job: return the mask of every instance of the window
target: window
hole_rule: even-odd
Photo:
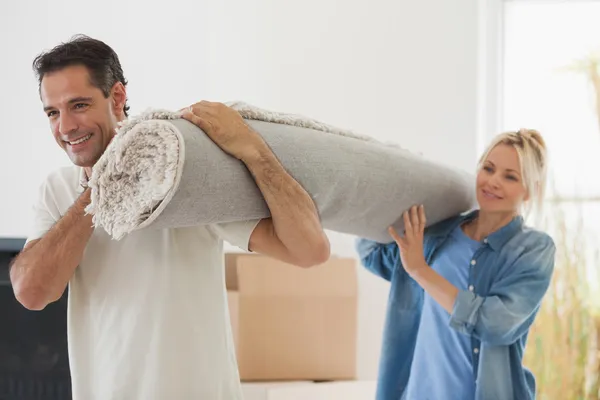
[[[600,280],[598,252],[600,248],[600,23],[600,1],[502,1],[500,80],[498,98],[500,113],[498,119],[501,131],[523,128],[535,128],[545,136],[550,156],[549,185],[546,202],[547,210],[546,227],[557,243],[557,262],[553,282],[529,338],[526,362],[536,375],[540,399],[600,399],[599,385],[600,365],[597,353],[600,330],[598,284]]]
[[[600,1],[505,1],[503,8],[502,60],[500,93],[501,115],[499,119],[501,131],[525,127],[540,130],[547,142],[550,159],[549,181],[547,197],[549,223],[555,222],[552,213],[558,210],[565,213],[565,221],[569,230],[580,235],[586,241],[588,261],[599,248],[600,240],[600,26]],[[589,269],[590,276],[598,280],[595,269]]]
[[[600,1],[572,2],[547,2],[513,1],[505,4],[503,77],[502,104],[503,114],[501,120],[503,129],[513,129],[517,127],[535,127],[545,135],[552,158],[552,176],[555,181],[555,191],[551,196],[573,201],[598,202],[600,198],[600,183],[597,160],[600,154],[600,106],[595,99],[600,96]]]

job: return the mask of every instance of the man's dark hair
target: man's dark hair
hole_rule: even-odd
[[[102,41],[83,35],[76,35],[67,42],[58,45],[52,49],[37,56],[33,62],[33,68],[36,74],[40,88],[44,74],[60,70],[69,66],[80,65],[85,66],[89,73],[92,85],[101,90],[107,99],[110,95],[110,91],[116,82],[121,82],[125,87],[127,84],[120,62],[117,55],[114,50]],[[126,102],[123,109],[125,116],[128,116],[129,107]]]

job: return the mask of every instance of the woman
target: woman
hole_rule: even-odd
[[[380,364],[377,400],[526,400],[535,398],[535,378],[521,363],[527,336],[550,282],[554,266],[555,245],[548,235],[524,225],[524,218],[534,204],[540,207],[544,194],[546,175],[546,150],[544,141],[538,132],[530,129],[498,135],[480,159],[476,182],[478,209],[443,221],[425,229],[425,213],[422,205],[404,213],[405,234],[401,237],[390,227],[390,233],[395,241],[387,245],[364,239],[357,240],[357,247],[362,263],[367,269],[391,282],[388,308]]]

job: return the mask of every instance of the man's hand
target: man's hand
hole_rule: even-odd
[[[224,151],[234,157],[243,161],[255,155],[258,149],[266,145],[261,136],[250,128],[245,122],[239,113],[231,108],[221,103],[215,102],[202,101],[183,110],[183,118],[193,123],[201,129]]]
[[[249,240],[250,251],[260,253],[298,266],[307,267],[324,263],[330,256],[330,244],[321,224],[317,209],[312,199],[304,189],[284,168],[260,134],[251,129],[244,121],[239,113],[223,104],[203,101],[183,110],[183,117],[203,130],[222,150],[243,162],[249,171],[261,192],[270,210],[271,218],[264,218],[256,227]]]
[[[399,246],[401,261],[404,268],[408,274],[412,276],[424,268],[428,268],[424,255],[424,249],[423,245],[426,220],[424,209],[422,205],[418,207],[414,206],[408,211],[404,212],[403,216],[405,229],[405,233],[404,237],[400,237],[396,231],[390,226],[389,232]]]

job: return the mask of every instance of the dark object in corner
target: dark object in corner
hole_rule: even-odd
[[[4,327],[0,331],[0,400],[71,400],[71,384],[68,357],[66,321],[67,291],[59,301],[48,305],[43,311],[28,311],[15,299],[8,273],[8,267],[11,261],[24,246],[25,239],[15,238],[0,238],[0,326]]]

